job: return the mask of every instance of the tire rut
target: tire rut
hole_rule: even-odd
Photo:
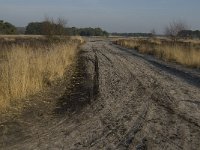
[[[167,95],[164,97],[169,97],[167,93],[168,92],[164,92],[163,94],[164,89],[162,86],[157,83],[156,84],[156,79],[151,77],[152,78],[154,82],[150,85],[151,91],[155,91],[153,92],[158,94],[154,94],[150,97],[152,97],[151,100],[153,100],[158,103],[159,103],[159,97],[156,98],[155,95]],[[200,125],[187,118],[184,117],[186,116],[182,116],[177,113],[177,114],[179,117],[188,122],[200,128]],[[123,55],[121,55],[117,53],[113,54],[118,56],[117,57],[125,59],[128,63],[127,64],[131,64],[133,63],[129,60],[127,60],[127,58]],[[174,110],[170,108],[171,107],[166,105],[160,104],[159,105],[161,106],[173,113],[175,113],[177,112],[174,112]],[[126,66],[126,65],[125,63],[124,66],[125,67],[130,71],[130,74],[132,74],[131,70],[127,67]],[[137,78],[138,82],[140,82],[140,84],[142,84],[141,79]],[[110,52],[110,49],[106,48],[105,46],[103,47],[107,49],[106,50]],[[195,104],[199,104],[199,102],[197,101],[194,102]],[[121,62],[123,62],[119,59],[117,59]],[[169,99],[173,99],[171,96]],[[144,85],[141,87],[145,87],[145,85]],[[158,87],[159,85],[159,89]],[[161,92],[162,94],[160,94]]]
[[[142,87],[148,88],[151,90],[149,91],[154,91],[154,92],[150,97],[151,102],[156,102],[160,107],[166,109],[171,115],[171,113],[176,115],[179,119],[187,122],[193,126],[197,126],[195,127],[199,128],[199,124],[194,121],[190,119],[192,118],[187,118],[187,116],[179,114],[180,113],[176,111],[175,106],[173,106],[170,104],[171,102],[172,104],[174,100],[170,95],[168,100],[170,103],[162,104],[161,105],[162,100],[160,100],[160,97],[165,97],[167,96],[168,97],[167,91],[165,92],[164,93],[164,89],[158,82],[157,84],[156,79],[151,77],[152,78],[154,82],[147,87],[143,86]],[[107,52],[111,52],[112,54],[117,55],[119,62],[123,62],[119,59],[121,58],[125,59],[127,62],[127,63],[123,65],[130,71],[130,74],[132,74],[130,70],[126,65],[127,64],[131,64],[133,63],[129,61],[131,60],[127,60],[127,58],[123,55],[118,54],[120,53],[113,53],[112,50],[111,50],[105,46],[103,46],[106,50]],[[183,148],[183,147],[172,142],[172,141],[165,137],[162,138],[169,140],[168,141],[168,143],[170,143],[174,145],[177,149],[179,149]],[[130,136],[126,136],[125,139],[121,140],[124,141],[121,143],[127,143],[127,140],[130,145],[130,141],[133,141],[128,139],[132,139],[128,137]],[[134,126],[133,129],[132,133],[135,133],[134,135],[134,137],[137,132],[139,132],[138,130],[134,130]],[[121,144],[119,145],[124,145],[125,149],[127,148],[127,144]],[[141,78],[139,79],[138,77],[138,81],[141,81]],[[103,55],[106,57],[108,57],[105,54]],[[144,148],[145,147],[147,146],[143,144]],[[159,98],[157,95],[161,95],[160,96]],[[157,97],[157,100],[154,98]],[[144,139],[143,142],[140,143],[144,143]],[[106,58],[109,60],[111,59]],[[151,88],[154,87],[156,88]],[[141,83],[143,82],[139,82]],[[171,99],[173,100],[170,100]],[[144,122],[143,123],[144,125]],[[146,141],[146,138],[145,140]]]

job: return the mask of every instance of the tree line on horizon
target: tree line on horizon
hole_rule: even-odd
[[[0,20],[0,35],[18,34],[37,35],[65,35],[72,36],[76,35],[85,36],[109,36],[109,34],[107,31],[103,30],[100,28],[92,28],[90,27],[86,28],[66,27],[66,22],[63,18],[58,18],[57,20],[46,18],[45,21],[39,22],[30,22],[25,28],[21,27],[16,27],[12,24],[11,23]],[[195,39],[200,39],[200,31],[198,30],[192,31],[194,30],[189,30],[186,28],[184,28],[183,24],[174,22],[176,23],[170,24],[170,25],[166,30],[165,35],[168,36],[174,37],[174,36],[182,38]],[[116,36],[137,37],[150,37],[155,36],[154,33],[119,33],[115,32],[117,33],[110,33],[110,35]],[[174,32],[177,30],[179,32]]]
[[[99,28],[94,28],[90,27],[86,28],[66,27],[66,22],[64,19],[60,18],[57,19],[57,20],[46,18],[45,21],[39,22],[30,22],[25,28],[21,27],[16,27],[10,23],[0,20],[0,35],[14,35],[18,34],[35,35],[46,35],[50,36],[55,35],[64,35],[73,36],[77,35],[84,36],[108,36],[109,34],[108,32],[98,27]]]
[[[67,27],[63,27],[58,25],[55,23],[53,23],[51,29],[54,35],[64,35],[73,36],[77,35],[84,36],[108,36],[109,34],[108,32],[103,30],[100,28],[90,28],[92,27],[85,28]],[[25,34],[34,35],[45,35],[49,32],[45,31],[47,30],[48,22],[31,22],[31,24],[30,22],[26,28],[25,33]],[[59,32],[58,32],[58,29],[63,31]]]
[[[119,33],[115,32],[110,34],[113,36],[119,36],[132,37],[150,37],[154,35],[151,33]]]

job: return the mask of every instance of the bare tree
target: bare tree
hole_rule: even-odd
[[[156,37],[156,33],[155,29],[152,29],[150,32],[152,40],[153,39],[157,38]]]
[[[54,24],[54,19],[47,16],[45,16],[45,18],[43,22],[42,27],[43,34],[50,37],[54,35],[54,29],[55,31],[54,27],[55,29]]]
[[[155,29],[152,29],[150,33],[154,36],[156,35],[156,33]]]
[[[45,17],[45,20],[43,22],[43,28],[42,30],[44,35],[49,36],[47,37],[51,37],[55,35],[65,35],[65,29],[67,22],[66,20],[60,17],[56,20],[52,18],[48,17]]]
[[[183,30],[186,30],[188,28],[186,24],[181,21],[175,21],[171,23],[165,28],[165,35],[169,37],[175,42],[177,41],[178,37],[178,33]]]
[[[64,35],[65,34],[65,30],[67,22],[66,20],[60,17],[57,19],[56,27],[56,31],[58,35]]]

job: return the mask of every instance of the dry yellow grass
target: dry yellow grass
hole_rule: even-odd
[[[141,53],[151,54],[156,56],[157,57],[167,61],[173,61],[186,66],[194,68],[200,68],[200,52],[199,45],[196,45],[200,43],[196,41],[194,41],[196,42],[189,45],[189,44],[183,42],[181,43],[173,44],[168,41],[165,40],[164,42],[159,40],[160,39],[155,40],[133,39],[119,39],[121,40],[117,40],[115,43],[124,47],[131,48],[133,48],[137,50]],[[188,46],[184,46],[184,44],[186,45]]]
[[[20,46],[13,46],[8,50],[4,50],[2,56],[4,57],[0,61],[0,111],[4,111],[12,105],[15,105],[16,102],[19,103],[20,99],[24,98],[39,91],[50,84],[53,81],[59,78],[62,78],[65,72],[67,67],[72,63],[76,55],[76,50],[78,45],[75,41],[67,44],[61,43],[52,44],[44,48],[35,49],[32,47],[24,45]]]
[[[198,50],[193,49],[189,50],[184,48],[185,47],[177,46],[158,46],[155,50],[154,54],[160,58],[170,61],[174,61],[180,64],[190,67],[196,68],[200,68],[200,51]]]
[[[84,41],[83,37],[79,36],[71,36],[70,39],[76,41],[81,42],[79,43],[84,43]]]

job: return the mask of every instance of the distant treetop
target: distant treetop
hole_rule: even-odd
[[[10,23],[9,22],[5,22],[2,20],[0,20],[0,34],[16,34],[17,32],[16,27]]]
[[[184,38],[195,39],[196,38],[200,39],[200,31],[198,30],[193,31],[191,30],[183,30],[179,32],[178,35],[179,37]]]
[[[86,28],[80,28],[72,27],[70,28],[66,28],[66,31],[67,35],[73,35],[88,36],[108,36],[109,34],[108,32],[103,30],[100,28],[90,28],[92,27]]]

